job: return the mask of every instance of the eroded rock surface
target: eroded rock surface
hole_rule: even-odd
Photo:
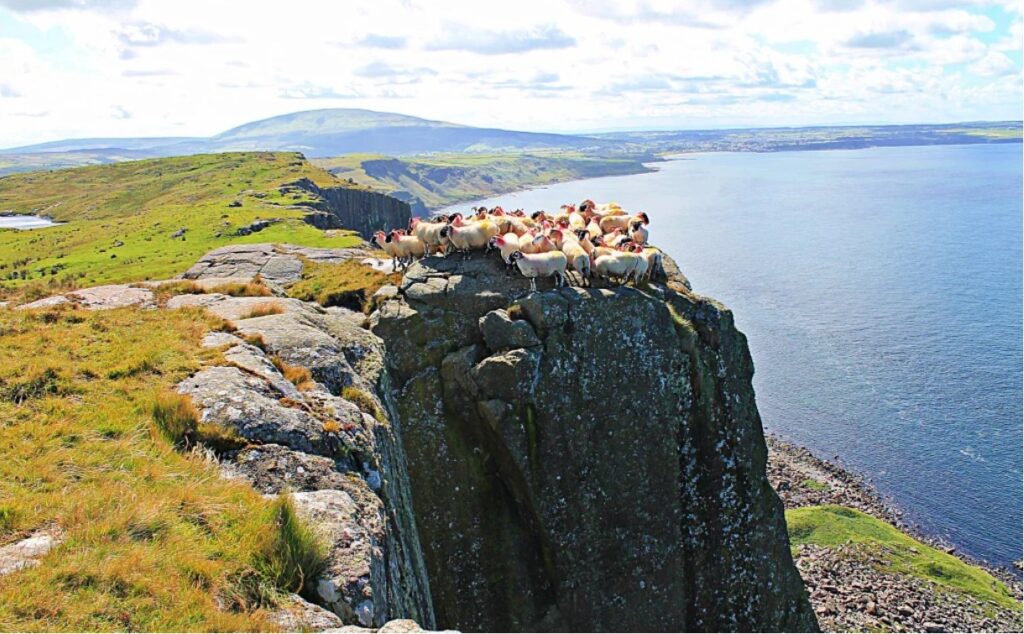
[[[645,289],[551,289],[530,293],[528,280],[507,277],[496,260],[474,255],[470,260],[428,258],[410,268],[400,289],[381,291],[371,330],[386,341],[393,399],[402,425],[417,518],[439,626],[464,630],[637,631],[736,630],[813,630],[818,627],[790,553],[781,503],[765,478],[766,447],[751,385],[753,368],[744,336],[735,329],[730,312],[711,300],[695,296],[669,260],[670,281]]]
[[[396,618],[408,618],[431,628],[435,621],[412,509],[404,452],[389,402],[378,398],[387,383],[381,341],[343,315],[296,299],[270,298],[281,312],[257,317],[247,317],[269,298],[210,295],[183,295],[168,300],[167,309],[196,305],[233,322],[236,333],[209,333],[203,345],[224,348],[224,357],[232,365],[207,367],[181,382],[177,388],[199,405],[203,421],[234,429],[250,446],[221,455],[227,475],[246,478],[263,494],[291,493],[297,509],[319,531],[329,547],[326,569],[315,582],[312,599],[341,618],[340,623],[376,628]],[[299,389],[282,374],[275,362],[309,369],[313,378]],[[341,395],[344,389],[355,390],[376,407],[377,418]]]

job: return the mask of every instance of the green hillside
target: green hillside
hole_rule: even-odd
[[[640,173],[650,170],[642,163],[655,157],[645,154],[615,154],[600,156],[574,151],[548,151],[472,153],[440,153],[402,158],[396,158],[378,154],[355,154],[323,159],[312,159],[313,163],[326,169],[340,178],[406,199],[418,199],[426,208],[431,210],[458,203],[553,183],[594,177]]]
[[[330,174],[309,164],[301,155],[293,153],[230,153],[145,160],[56,171],[19,174],[0,178],[0,212],[47,215],[63,225],[28,231],[0,230],[0,296],[40,297],[57,289],[118,282],[166,278],[181,273],[205,252],[231,243],[284,242],[314,246],[351,246],[359,239],[348,236],[332,237],[302,221],[305,211],[302,205],[313,201],[311,194],[279,190],[280,186],[306,177],[322,186],[338,184]],[[236,231],[259,219],[281,219],[261,232],[237,236]]]

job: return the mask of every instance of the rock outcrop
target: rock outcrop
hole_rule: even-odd
[[[299,512],[317,529],[329,548],[326,565],[308,597],[340,616],[344,623],[375,629],[396,618],[412,619],[428,628],[434,625],[432,604],[412,509],[404,449],[390,403],[375,396],[388,391],[381,340],[357,325],[358,321],[345,309],[327,309],[294,299],[274,298],[279,313],[250,318],[253,309],[268,302],[264,297],[231,297],[215,293],[176,296],[167,301],[167,309],[197,305],[235,324],[237,333],[210,332],[203,345],[221,348],[228,365],[206,367],[177,386],[199,406],[203,421],[231,429],[248,444],[245,448],[220,455],[227,475],[244,478],[263,494],[290,494]],[[193,273],[201,281],[205,273],[213,276],[264,273],[281,251],[254,250],[210,253]],[[282,612],[282,618],[305,628],[330,621],[319,617],[311,624],[308,610]],[[312,377],[299,389],[281,373],[280,367],[306,368]]]
[[[371,329],[386,342],[391,399],[402,428],[416,514],[438,625],[462,630],[559,631],[816,630],[817,624],[789,550],[782,505],[765,477],[766,447],[751,385],[753,367],[744,336],[734,327],[731,313],[715,302],[695,295],[670,261],[668,283],[647,288],[551,289],[530,293],[527,279],[508,277],[495,259],[477,255],[468,260],[428,258],[410,268],[400,289],[382,288]]]

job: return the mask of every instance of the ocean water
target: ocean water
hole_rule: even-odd
[[[756,368],[754,383],[765,428],[864,474],[927,532],[944,537],[970,555],[1004,565],[1022,557],[1022,145],[1009,144],[773,153],[711,153],[656,164],[656,173],[578,181],[489,199],[484,204],[554,210],[561,204],[591,198],[650,213],[652,242],[672,254],[697,291],[718,299],[734,310],[738,326],[748,335]]]

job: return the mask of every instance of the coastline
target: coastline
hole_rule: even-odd
[[[910,575],[886,570],[883,564],[852,543],[836,547],[804,546],[796,548],[794,558],[801,572],[823,631],[847,631],[884,629],[922,631],[1022,631],[1022,614],[970,598],[938,590],[934,585]],[[956,551],[954,547],[903,520],[903,514],[893,501],[883,496],[863,477],[835,463],[817,457],[808,449],[790,442],[777,435],[765,433],[768,450],[768,479],[788,510],[825,505],[836,505],[855,509],[891,525],[922,543],[984,570],[1004,583],[1019,602],[1024,596],[1020,572],[974,559]]]

